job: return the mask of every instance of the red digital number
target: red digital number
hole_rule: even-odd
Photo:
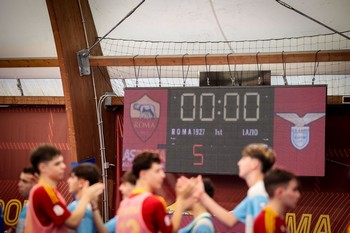
[[[200,157],[200,161],[198,162],[194,162],[193,164],[197,166],[200,166],[204,164],[204,155],[200,153],[196,153],[196,148],[200,147],[204,147],[203,146],[202,144],[194,144],[193,147],[193,156],[198,157]]]

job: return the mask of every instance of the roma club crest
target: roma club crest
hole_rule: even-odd
[[[304,117],[299,117],[299,115],[295,113],[276,113],[278,116],[294,124],[295,125],[291,127],[291,141],[293,145],[296,149],[301,150],[305,148],[308,145],[310,137],[310,127],[308,126],[307,125],[314,121],[315,121],[321,118],[326,114],[324,113],[308,113],[303,116]]]
[[[160,104],[149,97],[149,96],[145,95],[134,102],[131,103],[130,108],[130,117],[133,129],[138,138],[144,142],[145,142],[152,136],[156,129],[158,125],[160,112]]]

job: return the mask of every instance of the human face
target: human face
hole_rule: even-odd
[[[252,171],[253,171],[255,167],[257,162],[258,162],[257,159],[251,157],[246,155],[243,155],[240,160],[239,160],[237,164],[238,164],[239,172],[239,177],[246,179],[251,172]]]
[[[123,199],[129,196],[134,188],[135,188],[135,186],[129,182],[125,182],[127,181],[123,182],[122,182],[119,187],[120,192],[122,193]]]
[[[150,169],[142,171],[144,172],[144,177],[151,190],[150,191],[152,192],[158,190],[162,187],[163,181],[165,177],[165,174],[163,169],[160,164],[156,163],[153,163]]]
[[[64,162],[64,159],[62,155],[57,155],[51,160],[46,162],[39,165],[39,168],[41,172],[41,174],[46,176],[52,180],[56,182],[60,181],[64,178],[64,174],[66,166]]]
[[[67,182],[69,186],[69,192],[76,195],[81,189],[82,191],[82,183],[81,183],[79,178],[73,173],[72,172],[70,176],[67,180]]]
[[[282,203],[283,203],[286,208],[295,208],[297,203],[300,198],[301,195],[299,189],[299,185],[297,181],[298,180],[292,179],[288,184],[286,187],[282,187],[281,198]]]
[[[30,191],[35,184],[36,184],[35,180],[34,175],[33,175],[29,173],[23,173],[23,171],[20,175],[20,179],[18,183],[18,189],[21,195],[25,198],[27,198],[29,195]]]

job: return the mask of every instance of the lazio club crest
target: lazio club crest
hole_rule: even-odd
[[[299,117],[299,115],[295,113],[276,113],[276,115],[294,124],[295,125],[291,127],[291,141],[293,145],[296,149],[301,150],[305,148],[308,145],[310,137],[310,127],[308,126],[307,125],[314,121],[315,121],[321,118],[326,114],[324,113],[308,113],[303,116],[304,117]]]
[[[131,103],[130,108],[130,117],[133,129],[138,138],[144,142],[146,142],[154,133],[157,127],[159,122],[160,110],[160,103],[153,100],[148,96],[144,95],[139,99]]]

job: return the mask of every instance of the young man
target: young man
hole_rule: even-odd
[[[284,233],[289,232],[285,223],[284,218],[287,208],[295,208],[296,205],[300,197],[299,183],[295,175],[287,171],[278,169],[274,169],[267,173],[264,179],[265,188],[269,196],[269,201],[267,205],[263,210],[257,217],[254,222],[254,233]]]
[[[28,199],[30,191],[35,184],[36,184],[38,180],[36,176],[34,168],[30,167],[25,167],[20,174],[20,176],[18,184],[18,190],[22,197],[26,200]],[[9,233],[17,232],[22,233],[24,230],[24,226],[26,217],[27,207],[28,202],[26,202],[23,206],[23,207],[19,215],[18,221],[16,227],[9,228],[7,231]]]
[[[33,187],[29,197],[29,201],[25,226],[25,232],[32,233],[40,232],[45,233],[68,232],[68,227],[72,228],[76,228],[83,217],[88,203],[102,193],[104,185],[100,183],[89,186],[86,182],[84,185],[82,194],[78,206],[72,213],[67,209],[65,200],[57,190],[57,183],[63,179],[66,166],[64,163],[63,157],[58,149],[49,145],[44,145],[39,147],[32,152],[31,159],[32,166],[40,176],[39,183]]]
[[[82,196],[83,188],[88,181],[88,185],[92,185],[100,181],[101,176],[99,170],[96,165],[89,163],[82,163],[73,168],[71,172],[70,176],[67,181],[69,186],[69,192],[75,195],[76,200],[68,205],[68,209],[71,213],[76,209]],[[93,212],[98,210],[97,205],[91,208],[91,204],[88,204],[85,214],[78,227],[74,232],[81,233],[96,233],[96,228],[94,222],[93,216]]]
[[[20,175],[20,179],[18,185],[18,189],[22,197],[23,197],[28,200],[29,194],[34,185],[37,184],[38,180],[36,176],[35,175],[35,171],[33,167],[25,167],[22,171]],[[23,207],[18,219],[18,222],[16,228],[16,232],[21,233],[24,231],[24,227],[26,216],[28,201]]]
[[[124,199],[128,197],[135,188],[136,183],[136,179],[134,175],[133,175],[131,171],[126,171],[122,177],[121,182],[119,189],[122,194],[122,199]],[[106,232],[113,233],[115,233],[116,225],[118,218],[116,215],[115,217],[110,220],[105,224]],[[103,233],[105,232],[100,232],[100,231],[98,232]]]
[[[176,184],[177,203],[175,211],[171,220],[167,214],[165,202],[161,197],[154,195],[154,191],[161,189],[165,174],[162,167],[161,167],[159,155],[151,152],[145,152],[136,156],[133,162],[132,171],[137,180],[136,185],[130,196],[123,200],[120,205],[119,209],[117,213],[118,217],[118,221],[116,227],[116,232],[121,233],[136,232],[140,233],[151,232],[163,232],[161,233],[177,232],[181,221],[182,213],[187,207],[185,203],[188,198],[191,194],[196,183],[196,179],[186,180],[182,180],[181,185]]]
[[[116,224],[118,220],[118,216],[117,215],[104,224],[101,216],[98,210],[94,211],[93,210],[93,215],[95,224],[99,233],[115,233],[116,228]],[[121,183],[119,187],[119,189],[122,194],[122,199],[124,199],[128,197],[134,189],[136,184],[136,179],[134,175],[133,175],[131,171],[126,171],[128,172],[125,172],[121,179]],[[92,203],[92,207],[93,209],[98,208],[97,201],[98,200],[94,200]]]
[[[200,202],[191,199],[192,203],[188,210],[192,211],[194,218],[194,220],[188,225],[186,227],[179,230],[179,233],[214,233],[215,231],[214,225],[212,221],[212,216],[208,213],[206,209]],[[214,187],[210,179],[208,178],[204,178],[203,180],[205,192],[212,198],[213,198],[214,194]]]
[[[239,203],[234,210],[229,212],[218,204],[208,195],[204,191],[203,185],[199,185],[196,192],[201,203],[219,220],[229,227],[232,227],[238,223],[238,221],[245,223],[245,233],[253,233],[253,228],[254,218],[259,214],[268,201],[268,196],[265,190],[263,182],[264,175],[273,165],[275,161],[275,154],[273,150],[265,144],[250,144],[243,149],[241,158],[238,162],[239,172],[239,176],[245,180],[249,188],[246,198]]]

